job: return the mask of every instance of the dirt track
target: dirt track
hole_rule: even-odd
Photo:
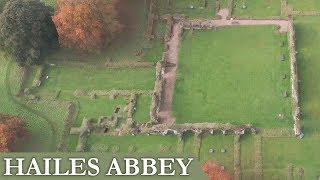
[[[173,25],[172,34],[171,40],[167,43],[169,47],[167,54],[168,55],[167,62],[177,65],[175,67],[171,67],[167,68],[164,75],[165,83],[160,110],[158,114],[160,124],[171,124],[175,123],[175,119],[172,114],[172,103],[176,78],[176,73],[178,65],[178,55],[180,39],[180,34],[181,36],[183,26],[194,26],[194,25],[198,26],[200,21],[201,26],[212,27],[234,26],[245,25],[275,25],[280,27],[278,32],[288,32],[288,28],[290,21],[282,20],[227,20],[229,13],[227,9],[223,9],[218,12],[219,17],[220,15],[222,19],[216,20],[190,20],[182,22],[177,22]]]
[[[168,62],[177,66],[173,67],[166,68],[166,71],[164,75],[165,83],[164,90],[162,98],[163,100],[161,104],[160,111],[158,114],[159,119],[160,123],[162,123],[171,124],[175,122],[175,118],[172,115],[172,103],[174,91],[176,77],[176,73],[178,61],[178,55],[180,36],[182,30],[179,23],[175,23],[173,26],[171,40],[167,43],[169,47],[167,54],[168,55],[167,62]]]

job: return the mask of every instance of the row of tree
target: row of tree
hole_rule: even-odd
[[[119,22],[118,4],[119,0],[57,0],[57,10],[55,13],[53,8],[46,5],[38,0],[3,0],[0,4],[0,10],[2,10],[0,17],[0,47],[15,58],[21,66],[28,65],[40,64],[46,54],[60,46],[75,49],[84,52],[90,52],[99,50],[107,45],[114,39],[115,35],[122,31],[124,26]]]

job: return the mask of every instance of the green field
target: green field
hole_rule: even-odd
[[[121,90],[152,90],[154,85],[155,75],[155,68],[121,69],[95,68],[91,68],[69,67],[50,67],[46,75],[50,77],[43,85],[40,89],[48,91],[57,90],[74,90],[78,89],[83,90],[110,90],[114,89]]]
[[[234,4],[233,16],[240,17],[261,17],[276,16],[280,16],[281,14],[281,0],[235,0]],[[246,6],[245,10],[242,6]]]
[[[214,31],[210,30],[188,31],[183,34],[181,48],[179,54],[179,64],[173,104],[173,110],[177,123],[214,122],[239,124],[252,123],[258,127],[271,128],[287,127],[292,125],[291,114],[291,97],[284,98],[285,91],[290,92],[290,70],[288,58],[287,39],[285,34],[280,34],[271,26],[249,26],[247,27],[229,27],[219,28]],[[278,114],[283,114],[285,118],[279,119]],[[281,61],[281,55],[285,55],[285,60]],[[285,46],[280,48],[281,42],[284,42]],[[286,79],[282,78],[286,75]]]
[[[200,162],[205,162],[209,160],[214,160],[220,164],[220,165],[225,166],[226,169],[231,175],[233,171],[234,151],[234,136],[213,135],[202,135],[201,147],[200,152]],[[209,153],[209,149],[213,149],[216,151],[213,153]],[[221,149],[225,149],[226,151],[225,153],[221,153]]]
[[[184,141],[184,143],[183,152],[186,153],[195,154],[196,156],[195,152],[195,148],[196,149],[194,141],[195,141],[195,136],[193,132],[186,132],[183,137]]]
[[[120,107],[120,112],[123,111],[124,107],[127,103],[127,100],[123,97],[117,97],[117,98],[113,100],[109,99],[109,97],[98,97],[95,99],[93,99],[88,96],[77,97],[63,94],[60,97],[61,100],[66,101],[71,101],[76,102],[77,105],[78,103],[78,113],[77,118],[73,126],[77,127],[81,126],[82,122],[84,118],[90,118],[95,122],[102,116],[113,116],[114,112],[117,107]],[[125,114],[121,113],[119,114],[123,115]]]
[[[310,136],[302,140],[294,138],[264,138],[262,146],[263,152],[263,166],[264,176],[267,177],[277,176],[281,179],[284,179],[287,174],[287,168],[290,163],[295,167],[295,171],[298,168],[304,168],[304,179],[315,179],[319,176],[320,172],[319,165],[320,167],[320,162],[316,161],[320,158],[318,151],[320,147],[318,143],[320,139],[318,136]],[[297,179],[297,173],[295,172],[295,176]]]
[[[320,9],[320,1],[316,0],[288,0],[288,4],[293,7],[293,10],[298,11],[319,11]]]
[[[317,179],[320,174],[319,150],[320,132],[320,60],[320,16],[315,16],[293,16],[296,35],[296,46],[299,78],[300,104],[302,112],[303,139],[287,137],[280,133],[293,128],[291,99],[290,66],[288,50],[287,34],[278,32],[277,27],[271,26],[244,26],[222,27],[209,30],[185,30],[180,40],[179,59],[172,109],[177,124],[190,123],[213,123],[252,124],[258,128],[258,137],[247,133],[240,138],[240,155],[241,179],[247,180],[254,179],[259,175],[258,166],[262,166],[263,179]],[[0,51],[0,112],[21,117],[26,122],[32,136],[23,144],[21,152],[55,152],[62,138],[69,139],[64,150],[75,153],[80,135],[64,135],[65,125],[69,102],[74,102],[76,106],[76,118],[72,127],[80,127],[84,118],[90,118],[95,122],[102,116],[114,116],[116,107],[120,107],[120,121],[110,134],[127,131],[127,112],[123,111],[130,101],[128,96],[119,96],[112,98],[108,96],[91,96],[87,95],[77,96],[75,92],[83,91],[87,93],[93,90],[109,91],[114,90],[143,90],[151,93],[154,88],[155,74],[155,63],[162,58],[165,47],[164,37],[167,30],[166,23],[160,16],[169,13],[175,15],[185,15],[189,19],[215,18],[217,8],[230,8],[232,0],[207,0],[207,6],[203,7],[204,0],[171,0],[171,6],[167,5],[168,0],[158,0],[157,18],[154,25],[152,41],[147,41],[146,35],[148,14],[148,1],[131,8],[136,12],[133,23],[128,23],[129,28],[120,34],[111,44],[100,51],[90,54],[81,53],[68,49],[60,48],[48,55],[45,60],[46,68],[42,77],[40,66],[27,67],[29,70],[26,79],[22,78],[24,69],[20,67],[7,55]],[[86,152],[121,153],[179,153],[192,154],[203,163],[212,159],[222,165],[230,175],[234,175],[235,152],[234,135],[211,134],[204,132],[198,138],[193,131],[188,131],[183,134],[183,141],[176,135],[151,135],[143,134],[116,136],[92,133],[88,137]],[[281,16],[281,0],[234,0],[233,16],[237,18],[268,18]],[[138,96],[132,119],[138,124],[150,122],[150,114],[151,96],[144,94]],[[320,0],[287,0],[289,9],[302,12],[320,11]],[[19,96],[25,88],[29,88],[31,95],[39,96],[38,100],[28,100],[29,94]],[[41,0],[46,4],[56,8],[56,0]],[[146,63],[148,67],[140,68],[127,66]],[[40,77],[44,80],[40,87],[34,87]],[[258,157],[260,150],[261,145],[261,162]],[[287,170],[293,166],[292,174]],[[111,68],[110,64],[120,67]],[[214,149],[213,153],[208,150]],[[220,152],[225,149],[225,153]]]
[[[31,112],[29,108],[15,99],[15,95],[12,91],[16,90],[19,86],[20,78],[21,73],[18,67],[13,63],[9,63],[8,59],[12,60],[7,57],[1,51],[0,56],[0,64],[1,62],[0,71],[0,97],[1,95],[0,112],[5,113],[12,115],[17,115],[21,117],[28,126],[30,132],[32,136],[25,145],[26,145],[21,151],[41,152],[46,151],[51,151],[54,145],[54,131],[47,120],[37,113]]]
[[[161,15],[162,14],[167,14],[169,13],[175,15],[185,15],[190,18],[200,18],[198,17],[205,18],[211,18],[216,16],[216,4],[215,0],[207,0],[207,6],[205,7],[202,0],[173,0],[175,1],[171,1],[171,6],[168,6],[166,2],[168,1],[159,1],[159,6]]]
[[[300,78],[300,91],[301,103],[303,115],[303,123],[305,131],[310,133],[313,132],[319,132],[320,128],[319,124],[320,114],[320,96],[318,92],[320,91],[320,82],[318,78],[317,78],[320,74],[320,63],[318,59],[320,53],[318,50],[320,38],[320,17],[300,17],[295,19],[295,23],[297,43],[297,50],[298,70]]]
[[[242,179],[250,179],[255,176],[254,172],[255,164],[255,155],[254,157],[255,151],[255,147],[254,136],[248,135],[244,135],[246,136],[242,136],[240,141],[241,143],[241,169]]]
[[[151,97],[149,96],[139,96],[137,99],[137,104],[136,109],[137,109],[134,114],[134,118],[135,122],[142,123],[146,123],[150,121],[150,115]]]

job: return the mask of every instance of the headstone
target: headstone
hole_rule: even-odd
[[[301,133],[299,136],[300,139],[303,139],[304,137],[304,133]]]
[[[221,149],[221,153],[226,153],[226,150],[225,149]]]

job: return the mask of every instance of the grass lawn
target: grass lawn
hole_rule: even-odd
[[[297,11],[319,11],[320,9],[320,1],[318,0],[288,0],[288,4],[294,7],[292,8]]]
[[[117,107],[120,107],[120,111],[122,111],[127,103],[127,100],[123,97],[117,97],[117,98],[113,100],[109,99],[109,97],[98,97],[95,99],[93,99],[87,96],[75,97],[75,96],[62,93],[60,97],[61,100],[78,102],[79,108],[77,118],[73,126],[77,127],[81,126],[82,122],[85,117],[88,118],[92,118],[94,122],[98,122],[97,121],[100,116],[110,116],[114,115],[114,112]]]
[[[49,78],[43,85],[41,89],[49,91],[58,90],[74,90],[78,89],[85,90],[110,90],[114,89],[125,90],[149,90],[153,89],[155,77],[154,68],[121,69],[94,68],[89,68],[72,67],[66,66],[64,67],[53,67],[49,68],[48,73]]]
[[[143,153],[147,153],[154,152],[152,153],[168,152],[175,153],[177,150],[177,146],[178,140],[177,136],[173,135],[162,136],[158,135],[146,136],[141,135],[139,136],[104,136],[91,134],[88,140],[88,144],[90,151],[95,152],[115,152],[128,153],[133,146],[134,152]]]
[[[187,31],[183,34],[181,47],[179,54],[179,64],[173,104],[173,110],[177,123],[215,122],[240,124],[251,123],[259,127],[269,128],[274,127],[278,128],[292,126],[291,113],[291,97],[284,98],[285,91],[290,92],[290,69],[288,57],[287,38],[285,34],[278,33],[273,26],[239,26],[237,27],[229,27],[219,28],[215,31],[209,30]],[[278,114],[283,114],[285,118],[279,119]],[[283,54],[285,55],[285,61],[280,61]],[[280,47],[281,42],[285,42],[285,47]],[[286,75],[285,79],[282,78]]]
[[[279,16],[281,15],[281,0],[235,0],[235,6],[233,12],[233,16],[239,17],[243,16],[258,17]],[[243,10],[243,6],[244,5],[248,8],[244,9]]]
[[[15,94],[11,94],[11,90],[14,91],[18,88],[21,76],[21,72],[19,68],[14,63],[10,64],[9,62],[9,58],[5,56],[1,51],[0,53],[0,64],[1,62],[0,71],[0,93],[1,99],[0,108],[0,112],[12,115],[16,115],[22,118],[24,122],[28,125],[29,130],[32,135],[29,141],[25,143],[25,145],[21,151],[41,152],[46,151],[53,151],[52,147],[53,139],[54,141],[53,135],[54,136],[53,130],[50,125],[46,120],[31,112],[24,105],[19,103],[13,96]],[[10,83],[9,87],[7,83]],[[9,70],[11,72],[6,72]]]
[[[287,168],[289,164],[292,164],[295,168],[304,168],[304,179],[315,179],[319,176],[320,172],[319,165],[320,167],[320,163],[318,160],[320,159],[320,155],[318,152],[320,147],[318,143],[320,139],[319,136],[310,136],[301,140],[294,138],[264,138],[262,146],[263,154],[263,166],[264,176],[267,177],[277,176],[281,179],[284,179],[287,174]]]
[[[242,136],[240,141],[241,143],[241,171],[242,179],[250,179],[254,177],[255,176],[254,172],[255,164],[255,151],[254,136],[250,135],[244,135],[246,136]]]
[[[78,145],[79,136],[77,135],[70,135],[69,138],[68,148],[68,152],[74,152],[76,151],[77,143]]]
[[[189,17],[190,18],[211,18],[216,16],[216,4],[215,0],[207,0],[207,5],[205,8],[203,4],[204,1],[200,0],[173,0],[175,1],[171,1],[171,8],[169,8],[166,4],[167,1],[159,1],[160,12],[161,14],[165,14],[169,13],[174,15],[178,15],[183,14]],[[193,6],[193,8],[189,7]],[[201,8],[204,7],[204,9]]]
[[[320,81],[318,77],[320,76],[320,63],[319,59],[320,53],[318,49],[320,44],[320,17],[297,17],[295,20],[297,51],[298,68],[300,83],[300,96],[303,115],[303,124],[305,132],[315,132],[320,130],[319,119],[320,121]]]
[[[136,112],[134,114],[134,120],[137,122],[142,123],[146,123],[150,121],[150,115],[151,97],[149,96],[139,96],[137,100],[137,104],[136,108],[137,108]]]
[[[230,173],[228,174],[232,174],[233,170],[234,152],[234,136],[213,135],[212,135],[206,134],[208,135],[202,135],[201,147],[200,152],[200,162],[203,163],[209,160],[214,160],[220,164],[220,165],[225,166],[226,170]],[[216,151],[213,153],[209,153],[209,149],[213,149]],[[225,149],[227,153],[220,153],[221,149]]]
[[[195,154],[196,156],[195,151],[195,145],[194,147],[195,136],[193,132],[186,132],[184,135],[184,147],[183,151],[184,153]]]
[[[232,0],[219,0],[220,9],[229,8],[230,6],[230,4]]]

